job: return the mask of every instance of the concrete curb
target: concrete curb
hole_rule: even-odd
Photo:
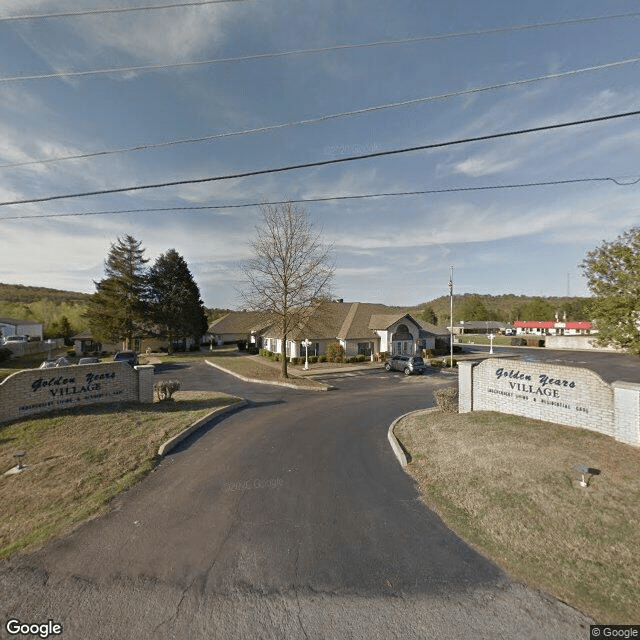
[[[233,376],[243,381],[252,383],[269,385],[274,386],[278,386],[290,388],[298,390],[320,392],[326,392],[335,388],[327,384],[325,387],[306,387],[288,383],[248,378],[237,373],[224,368],[205,359],[205,362],[211,366],[223,372]]]
[[[207,424],[213,417],[217,417],[232,413],[249,404],[247,400],[242,399],[241,401],[225,407],[219,408],[214,410],[162,444],[158,450],[158,455],[162,457],[166,455],[178,445],[182,441],[198,429]]]
[[[388,430],[388,439],[394,453],[402,467],[406,467],[408,463],[406,455],[402,447],[396,437],[394,431],[394,429],[397,423],[404,418],[413,415],[440,411],[441,410],[437,407],[412,411],[400,416],[393,421]]]

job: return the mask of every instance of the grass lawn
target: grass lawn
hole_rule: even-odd
[[[469,344],[484,344],[489,345],[490,341],[487,335],[481,334],[467,334],[465,335],[458,336],[456,344],[461,344],[465,343]],[[508,346],[512,346],[512,338],[516,336],[506,336],[494,334],[493,344],[497,346],[499,345]]]
[[[88,517],[103,511],[111,498],[137,481],[156,465],[159,445],[211,411],[234,403],[239,399],[221,393],[205,392],[176,392],[173,401],[144,404],[95,405],[74,411],[70,410],[0,426],[0,475],[15,465],[14,452],[22,449],[28,453],[23,462],[27,468],[20,474],[0,477],[0,503],[3,509],[0,524],[0,559],[22,548],[29,548],[65,531],[72,525]]]
[[[289,378],[283,378],[281,371],[281,363],[267,360],[263,358],[248,356],[219,356],[211,359],[215,364],[248,378],[259,380],[288,383],[296,386],[309,388],[326,389],[327,385],[309,378],[297,377],[293,371],[293,367],[289,368]]]
[[[408,416],[397,425],[395,434],[413,458],[407,468],[417,482],[425,503],[436,511],[453,530],[503,567],[515,578],[547,591],[602,623],[640,623],[640,450],[595,432],[491,412],[460,414],[433,412]],[[576,480],[581,477],[573,468],[573,464],[584,464],[601,470],[601,474],[592,478],[587,488],[578,487]]]
[[[265,381],[284,382],[301,387],[321,389],[327,389],[326,385],[309,378],[296,377],[294,365],[289,365],[290,377],[285,379],[281,373],[281,363],[272,361],[256,356],[251,356],[245,352],[239,352],[235,346],[226,346],[200,352],[159,356],[159,360],[163,362],[190,362],[207,359],[223,368],[248,378]]]

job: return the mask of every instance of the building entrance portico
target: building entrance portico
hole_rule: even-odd
[[[414,351],[414,338],[405,324],[399,324],[391,337],[392,355],[413,355]]]

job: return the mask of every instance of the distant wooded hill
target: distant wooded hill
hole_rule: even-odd
[[[561,320],[566,313],[567,320],[576,321],[589,320],[588,304],[592,299],[581,297],[534,297],[509,294],[496,296],[476,294],[454,295],[454,323],[463,320],[495,320],[511,323],[516,320],[554,320],[556,313]],[[88,329],[84,316],[91,294],[80,293],[41,287],[35,287],[0,283],[0,317],[9,317],[32,320],[43,323],[46,337],[60,337],[62,333],[66,318],[73,334]],[[449,323],[449,296],[442,296],[436,299],[411,307],[401,307],[405,310],[437,325],[444,326]],[[206,308],[209,322],[227,313],[228,309]]]
[[[588,306],[592,298],[580,297],[542,297],[520,296],[512,294],[498,295],[464,294],[454,295],[453,312],[454,322],[476,320],[480,321],[489,320],[512,323],[516,320],[554,320],[556,315],[561,321],[565,316],[568,321],[590,320]],[[443,326],[449,324],[450,300],[446,295],[411,308],[410,312],[415,313],[427,321]]]
[[[59,337],[65,334],[73,335],[88,328],[86,322],[82,316],[86,310],[90,294],[66,291],[48,288],[0,283],[0,317],[6,317],[29,320],[42,323],[45,337]]]

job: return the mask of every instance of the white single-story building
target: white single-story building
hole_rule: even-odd
[[[455,335],[472,334],[478,334],[503,333],[512,326],[507,323],[496,321],[465,321],[463,320],[458,323],[454,323],[452,331]]]
[[[231,312],[213,321],[209,326],[208,333],[218,345],[244,341],[248,343],[257,343],[257,338],[271,321],[265,317],[265,313],[255,312],[239,311],[241,312]]]
[[[289,358],[305,356],[303,341],[307,340],[311,343],[308,349],[309,356],[326,354],[329,344],[338,342],[343,348],[347,357],[359,355],[372,356],[382,353],[393,354],[415,354],[424,349],[443,351],[449,349],[450,333],[446,328],[440,328],[413,317],[406,312],[383,305],[357,302],[320,302],[313,308],[304,322],[289,333],[285,351]],[[260,348],[264,348],[274,353],[282,353],[282,341],[278,322],[269,322],[264,314],[252,312],[232,312],[210,324],[209,332],[225,342],[245,340]]]
[[[517,335],[590,335],[597,332],[589,321],[572,322],[570,321],[557,322],[549,321],[518,321],[514,323]]]
[[[42,340],[43,336],[43,324],[34,321],[8,318],[0,318],[0,331],[3,337],[18,336],[26,336],[33,340]]]

